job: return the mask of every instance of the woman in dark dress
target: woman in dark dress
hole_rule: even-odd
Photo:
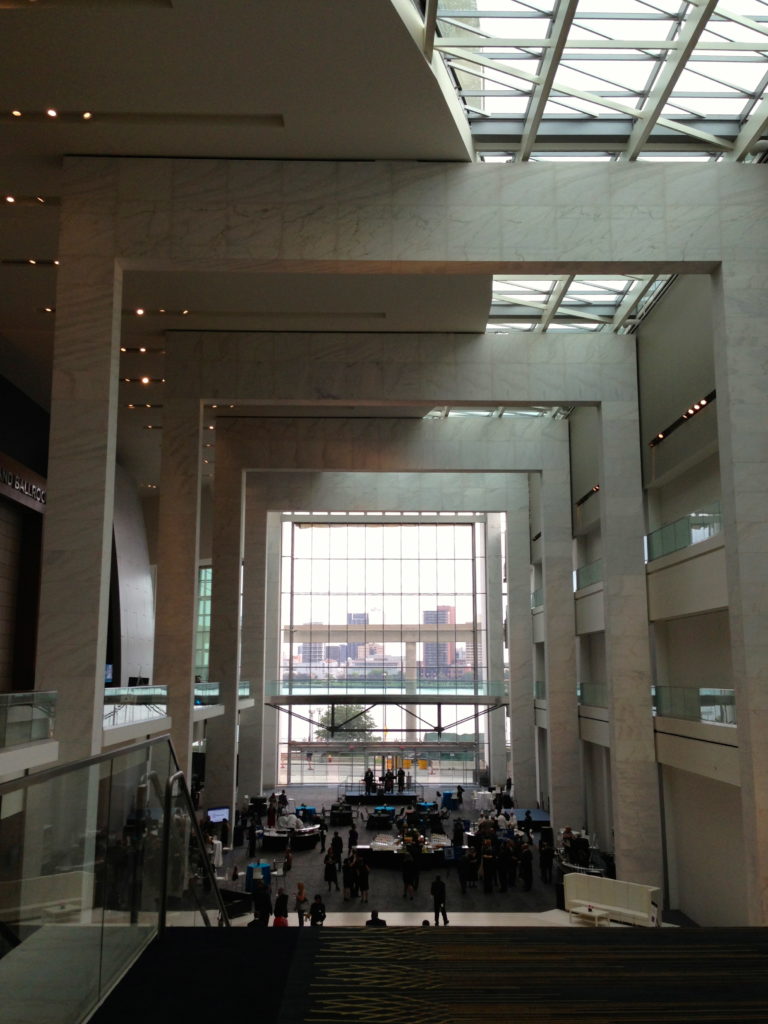
[[[325,856],[324,861],[324,879],[328,885],[328,892],[330,892],[332,885],[335,886],[336,891],[339,891],[337,868],[336,861],[332,851],[328,851]]]

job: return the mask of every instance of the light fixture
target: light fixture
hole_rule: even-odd
[[[52,313],[54,312],[54,308],[49,306],[45,306],[47,307],[44,307],[44,312],[47,313]]]
[[[127,351],[126,347],[122,346],[121,346],[120,350],[123,354],[124,353]]]
[[[135,311],[136,315],[140,316],[144,315],[145,310],[143,309],[145,308],[137,308]]]
[[[17,117],[21,117],[23,113],[19,110],[15,109],[11,111],[12,116]]]
[[[649,447],[655,447],[671,433],[695,415],[716,398],[716,390],[712,392],[693,403],[671,424],[658,433],[649,443]]]
[[[146,385],[146,384],[150,383],[150,378],[146,376],[145,376],[140,379],[141,383]]]
[[[93,115],[90,111],[86,111],[85,113],[84,111],[82,116],[84,120],[89,120],[91,119]]]
[[[146,353],[147,349],[143,346],[139,348],[139,352],[142,353]]]
[[[11,203],[9,204],[15,203],[15,197],[10,195],[6,195],[5,199],[7,203]]]
[[[209,424],[208,429],[211,430],[211,431],[215,429],[215,427],[214,425],[210,425]]]
[[[46,111],[47,116],[51,118],[55,118],[58,116],[58,112],[53,108],[48,108]]]

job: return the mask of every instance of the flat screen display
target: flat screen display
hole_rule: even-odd
[[[220,823],[221,821],[229,819],[230,811],[228,807],[224,806],[225,807],[213,807],[208,809],[208,816],[211,821],[215,823]]]

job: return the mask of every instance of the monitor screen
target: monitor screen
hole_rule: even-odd
[[[213,807],[208,809],[208,816],[211,821],[215,823],[218,823],[224,820],[229,820],[230,812],[230,808],[225,806],[223,807]]]

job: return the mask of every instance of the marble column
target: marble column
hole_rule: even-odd
[[[545,626],[545,673],[547,692],[548,720],[547,753],[551,819],[555,829],[568,825],[580,829],[584,820],[584,807],[576,680],[574,604],[573,600],[570,477],[566,448],[560,466],[552,466],[543,472],[541,485],[542,565]]]
[[[486,517],[485,571],[486,605],[487,678],[491,692],[495,692],[504,677],[504,634],[502,588],[502,536],[501,517],[499,513],[488,513]],[[506,713],[503,706],[487,713],[487,724],[489,747],[489,770],[491,784],[503,786],[507,775],[506,732]]]
[[[606,661],[614,837],[617,877],[628,881],[661,886],[663,877],[659,788],[651,697],[652,680],[643,539],[644,535],[643,497],[639,448],[639,416],[637,400],[604,401],[600,409],[601,448],[600,487]]]
[[[512,773],[516,803],[522,807],[535,807],[537,798],[534,701],[533,696],[533,655],[530,570],[530,530],[528,480],[526,474],[514,474],[514,494],[520,498],[517,503],[508,507],[506,517],[507,636],[509,667],[509,696]]]
[[[765,353],[766,285],[768,278],[768,249],[763,222],[750,220],[750,209],[745,206],[743,243],[755,251],[726,263],[714,277],[713,325],[721,479],[721,500],[725,541],[731,645],[737,716],[747,899],[750,926],[768,926],[768,685],[768,647],[765,616],[768,603],[768,382]]]
[[[191,779],[195,634],[197,617],[200,507],[201,432],[202,412],[199,400],[168,395],[164,400],[157,552],[157,587],[155,624],[154,683],[168,687],[168,710],[172,720],[171,737],[180,766]],[[168,369],[169,391],[173,385],[172,367]]]
[[[255,706],[241,713],[239,739],[239,792],[253,796],[262,793],[265,788],[263,770],[263,738],[265,707],[264,643],[267,523],[268,515],[265,507],[258,499],[260,494],[259,473],[245,474],[246,505],[244,521],[241,653],[241,676],[250,682],[250,694]]]
[[[113,228],[116,197],[116,164],[105,159],[95,174],[93,167],[65,162],[54,341],[47,504],[45,517],[35,687],[59,691],[55,730],[62,762],[89,756],[101,750],[114,497],[122,275],[114,260]]]
[[[219,683],[219,703],[224,706],[224,715],[210,720],[207,725],[206,760],[206,801],[208,805],[235,807],[240,659],[240,604],[244,494],[243,489],[243,474],[228,439],[227,420],[219,417],[216,424],[216,462],[213,492],[212,591],[209,678]]]
[[[280,679],[281,668],[280,605],[281,581],[281,526],[280,511],[269,511],[267,520],[264,595],[265,604],[264,627],[264,651],[263,674],[265,692],[270,684]],[[262,769],[265,789],[276,787],[278,778],[278,749],[279,715],[285,714],[265,705],[262,747]]]

